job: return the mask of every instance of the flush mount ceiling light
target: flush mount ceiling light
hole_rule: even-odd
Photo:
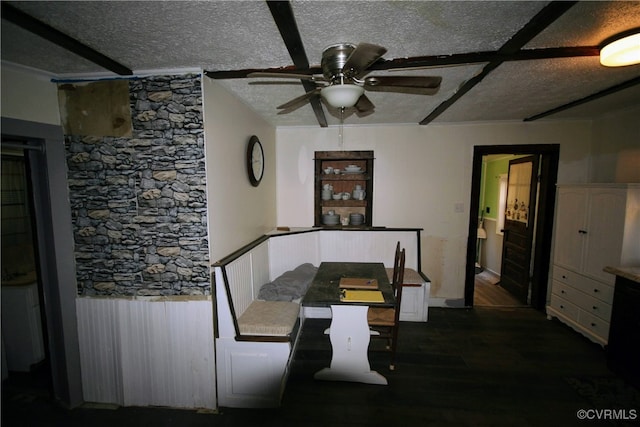
[[[353,84],[339,84],[325,87],[321,89],[321,96],[332,106],[336,108],[346,108],[353,107],[364,92],[364,87]]]
[[[600,61],[602,65],[612,67],[624,66],[638,64],[640,63],[640,32],[639,32],[615,40],[609,43],[600,50]]]

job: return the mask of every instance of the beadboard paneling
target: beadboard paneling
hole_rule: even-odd
[[[85,401],[117,404],[125,406],[164,406],[184,408],[216,408],[214,355],[212,305],[210,299],[194,300],[168,300],[89,298],[76,299],[84,397]]]

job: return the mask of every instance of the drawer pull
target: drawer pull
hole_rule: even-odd
[[[564,279],[568,278],[564,275],[562,275],[562,278]]]
[[[560,293],[565,294],[565,291],[563,290],[560,291],[562,292]]]
[[[596,310],[599,308],[596,306],[591,307],[594,309],[592,310]]]
[[[594,287],[594,291],[593,289],[594,293],[598,293],[599,291],[599,289],[595,288]]]
[[[593,327],[596,327],[597,325],[595,323],[591,323],[592,328]]]
[[[563,309],[564,309],[564,305],[560,305],[560,308]]]

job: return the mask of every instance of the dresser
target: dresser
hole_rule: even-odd
[[[603,270],[608,265],[631,265],[640,263],[640,184],[591,184],[558,186],[551,295],[547,311],[548,318],[556,318],[593,341],[604,346],[608,341],[614,291],[614,277]]]

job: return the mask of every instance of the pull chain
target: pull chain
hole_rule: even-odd
[[[340,115],[339,136],[339,147],[344,150],[344,136],[343,131],[344,131],[343,127],[344,121],[344,114],[345,108],[341,106],[340,111]]]

